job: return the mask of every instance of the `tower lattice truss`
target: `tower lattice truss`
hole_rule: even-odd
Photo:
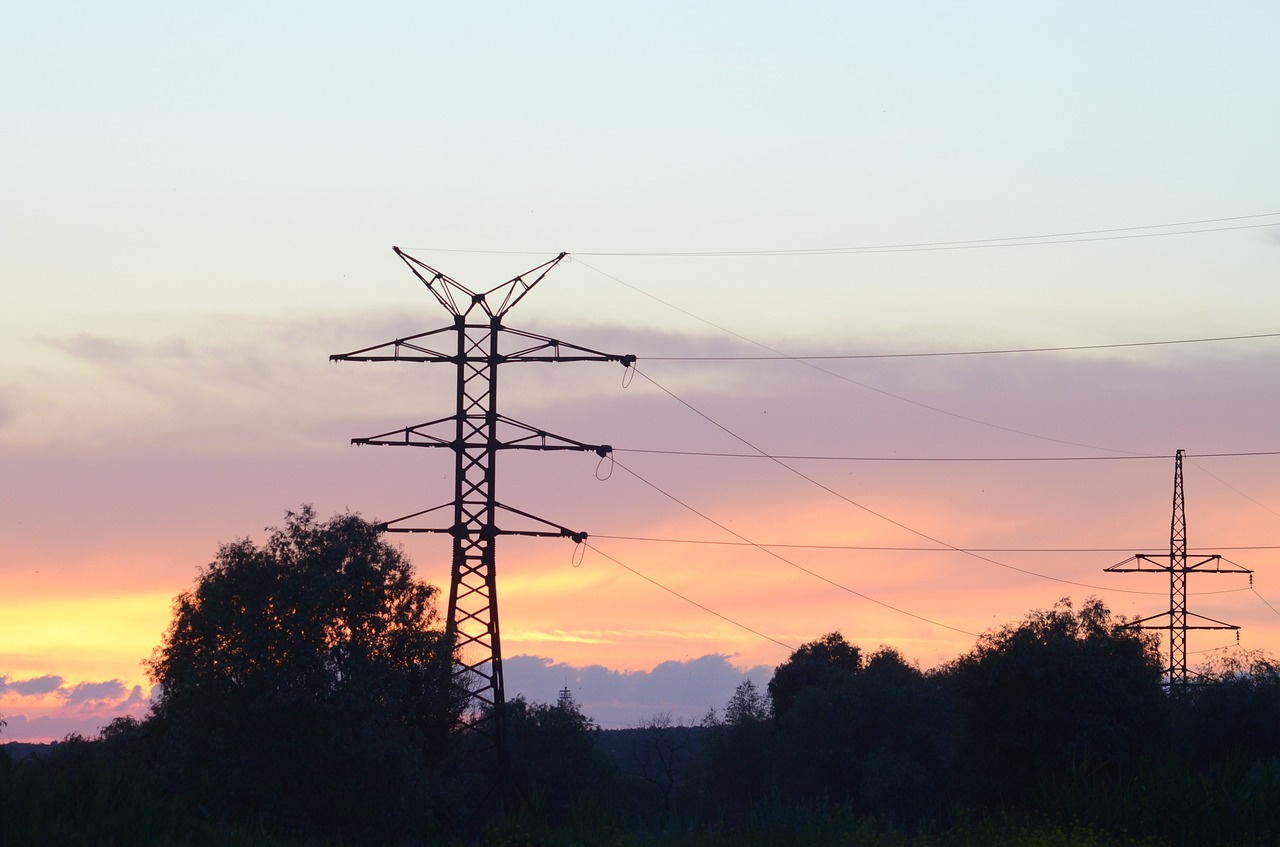
[[[1147,629],[1168,631],[1169,661],[1164,674],[1172,690],[1183,690],[1188,682],[1187,657],[1187,630],[1240,630],[1237,626],[1187,611],[1187,581],[1191,574],[1235,573],[1248,575],[1252,571],[1225,560],[1218,554],[1188,556],[1185,499],[1183,483],[1183,449],[1175,453],[1175,470],[1169,554],[1137,554],[1124,561],[1106,568],[1106,572],[1168,572],[1170,581],[1168,611],[1133,621],[1130,626]]]
[[[503,325],[503,317],[568,254],[559,256],[486,291],[474,291],[399,249],[393,250],[453,318],[453,324],[329,358],[334,361],[442,363],[454,364],[456,376],[455,414],[365,438],[352,438],[352,444],[452,449],[455,457],[454,500],[383,523],[387,532],[450,534],[453,539],[451,577],[445,635],[456,651],[451,680],[454,695],[464,701],[463,720],[497,752],[502,768],[506,761],[506,715],[495,563],[495,543],[498,536],[564,537],[580,543],[588,536],[496,500],[496,458],[506,450],[592,451],[604,457],[611,453],[611,446],[590,444],[552,434],[498,412],[498,374],[501,364],[540,362],[617,362],[629,368],[636,356],[609,354]],[[452,516],[452,523],[440,525],[445,514]]]

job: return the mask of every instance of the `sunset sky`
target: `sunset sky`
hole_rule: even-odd
[[[1034,3],[373,4],[121,4],[29,4],[10,12],[0,34],[5,162],[0,191],[0,717],[0,740],[51,740],[145,710],[150,685],[141,666],[168,624],[172,602],[226,541],[256,538],[303,504],[385,520],[444,502],[452,493],[450,453],[351,446],[348,441],[453,413],[452,369],[444,365],[330,363],[327,357],[448,324],[450,318],[390,250],[394,244],[467,285],[484,290],[566,250],[571,254],[510,314],[508,325],[640,359],[635,375],[614,364],[508,365],[500,376],[503,413],[579,441],[614,445],[616,467],[583,453],[502,455],[499,499],[592,536],[585,551],[564,540],[500,539],[499,594],[509,692],[550,701],[565,684],[604,726],[629,726],[659,712],[694,721],[748,675],[761,684],[794,647],[836,629],[868,651],[887,643],[928,669],[964,653],[981,632],[1068,597],[1100,596],[1120,615],[1154,615],[1169,608],[1167,576],[1102,572],[1135,552],[1168,552],[1174,450],[1185,449],[1188,538],[1193,551],[1221,554],[1256,574],[1192,577],[1190,610],[1241,626],[1240,646],[1280,653],[1280,336],[1280,110],[1276,4]],[[448,592],[448,537],[399,536],[421,575]],[[1192,663],[1236,641],[1232,632],[1191,634]],[[887,355],[1050,348],[1090,349],[921,357]]]

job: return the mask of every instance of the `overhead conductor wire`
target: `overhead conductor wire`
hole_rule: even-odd
[[[736,453],[717,451],[672,450],[614,447],[615,452],[643,453],[648,454],[726,458],[772,458],[801,461],[868,462],[895,462],[938,463],[959,462],[984,463],[1053,462],[1159,460],[1172,459],[1172,455],[1153,454],[1149,453],[1128,455],[1102,456],[1013,456],[993,457],[989,456],[963,457],[927,456],[923,457],[901,456],[865,456],[760,454],[756,453]],[[1250,451],[1246,452],[1183,453],[1185,458],[1208,458],[1278,456],[1280,451]],[[1232,487],[1216,476],[1225,486]]]
[[[584,542],[585,546],[622,568],[630,572],[661,589],[698,608],[739,628],[793,651],[795,647],[727,616],[671,588],[624,563],[588,542]]]
[[[926,252],[943,250],[1002,248],[1199,234],[1265,228],[1280,225],[1280,221],[1219,227],[1204,227],[1205,225],[1274,217],[1280,217],[1280,212],[1274,212],[1159,224],[979,239],[870,245],[848,247],[713,251],[601,252],[579,252],[580,256],[654,258],[798,256],[813,255],[839,255],[890,252]],[[541,254],[548,251],[478,250],[423,247],[414,249],[437,252],[507,255]],[[1198,229],[1171,229],[1190,226],[1203,227]]]
[[[1093,590],[1137,594],[1158,594],[1154,592],[1104,587],[1060,578],[1012,565],[981,554],[973,550],[960,547],[916,529],[856,501],[773,456],[703,412],[636,367],[636,372],[661,391],[706,421],[745,445],[762,457],[768,459],[793,474],[845,502],[879,519],[937,545],[943,549],[962,554],[996,566],[1038,578]],[[638,479],[689,510],[747,543],[792,566],[837,587],[878,604],[933,624],[969,634],[973,634],[914,614],[866,596],[795,563],[715,521],[642,477],[633,470],[615,459],[616,464]]]
[[[925,403],[864,383],[818,365],[804,358],[793,357],[768,345],[709,320],[649,293],[617,277],[578,259],[576,262],[644,296],[720,331],[774,354],[784,360],[791,360],[832,377],[902,402],[975,424],[1027,437],[1081,448],[1128,455],[1144,455],[1128,451],[1071,441],[1038,434],[978,419]]]
[[[794,360],[846,382],[925,409],[992,428],[1042,440],[1123,455],[1106,458],[1157,458],[1143,454],[1057,439],[977,419],[897,395],[812,364],[812,360],[876,358],[900,358],[1017,353],[1056,352],[1197,343],[1280,337],[1280,333],[1113,344],[991,350],[826,356],[792,356],[719,325],[653,295],[579,259],[578,263],[640,294],[714,328],[775,354],[770,357],[648,357],[663,360],[695,361],[736,360]],[[1280,222],[1164,232],[1141,231],[1280,216],[1279,212],[1164,224],[991,239],[797,250],[719,251],[648,253],[585,252],[576,256],[782,256],[970,249],[1155,237],[1270,227]],[[783,462],[782,458],[794,459],[843,457],[779,457],[768,454],[682,399],[643,372],[647,381],[756,452],[748,455],[769,459],[787,470],[861,510],[949,550],[1036,577],[1097,590],[1113,590],[1054,577],[1003,563],[979,554],[976,549],[963,549],[931,536],[877,512],[828,487]],[[970,635],[974,634],[900,609],[844,586],[793,562],[721,525],[618,462],[614,461],[639,480],[750,545],[813,576],[874,603],[928,623]],[[786,644],[723,615],[667,587],[589,544],[604,557],[668,592],[740,628],[789,648]],[[516,253],[525,251],[490,251],[444,250],[440,252]],[[685,451],[629,450],[635,452],[681,454]],[[1280,617],[1280,612],[1259,594],[1259,598]],[[704,543],[731,543],[727,542],[690,542],[674,539],[644,539]],[[845,457],[851,460],[877,461],[873,458]],[[731,454],[692,453],[696,455],[739,455]],[[817,545],[772,545],[806,547]],[[1157,593],[1128,591],[1123,593]]]
[[[1063,440],[1000,425],[967,416],[907,398],[866,384],[814,364],[802,357],[794,357],[691,312],[649,293],[579,259],[578,263],[646,297],[707,325],[774,354],[782,360],[791,359],[826,374],[894,399],[936,412],[992,428],[1038,439],[1121,455],[1109,458],[1158,458],[1151,455]],[[636,368],[650,382],[684,405],[755,451],[754,455],[771,460],[843,500],[921,537],[947,548],[998,566],[1041,578],[1095,590],[1112,591],[1137,594],[1155,594],[1160,593],[1101,587],[1059,578],[1004,563],[970,550],[957,547],[906,526],[878,513],[828,488],[740,437],[689,404]],[[1141,342],[1115,346],[1153,346],[1158,344],[1189,343],[1280,337],[1280,332],[1251,335],[1179,340],[1170,342]],[[1265,215],[1240,216],[1236,218],[1194,222],[1201,223],[1276,216],[1280,213],[1269,213]],[[1048,352],[1056,348],[1037,348],[1026,352]],[[1158,226],[1146,227],[1133,227],[1128,229],[1154,229]],[[1231,593],[1242,589],[1232,590],[1205,593]],[[1059,349],[1084,349],[1078,345],[1072,348]],[[1179,224],[1161,225],[1175,226]]]
[[[1278,338],[1280,332],[1270,332],[1230,336],[1222,336],[1150,341],[1097,344],[946,351],[930,351],[903,353],[805,355],[745,356],[644,356],[648,361],[775,361],[798,360],[810,361],[831,360],[856,360],[981,356],[1061,352],[1074,352],[1209,343]]]
[[[833,580],[810,569],[806,568],[774,551],[754,542],[666,491],[627,466],[615,460],[615,464],[638,480],[689,511],[753,547],[782,562],[841,590],[893,611],[935,626],[976,637],[978,634],[925,617],[877,599]]]

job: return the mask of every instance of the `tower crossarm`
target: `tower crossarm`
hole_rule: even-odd
[[[1240,626],[1220,621],[1195,613],[1187,612],[1188,623],[1186,625],[1188,629],[1219,630],[1232,630],[1236,631],[1240,630]],[[1191,622],[1192,619],[1198,622]]]
[[[500,529],[495,527],[495,533],[503,535],[517,535],[537,537],[562,537],[571,539],[576,543],[581,543],[589,537],[586,532],[575,531],[522,510],[499,503],[495,503],[497,510],[532,521],[534,525],[544,527],[543,529]]]
[[[1104,569],[1105,572],[1169,572],[1222,573],[1249,574],[1251,570],[1224,559],[1220,554],[1215,554],[1197,557],[1198,561],[1190,562],[1178,554],[1155,554],[1139,553],[1122,562]]]
[[[467,316],[477,307],[491,318],[499,318],[512,308],[558,264],[569,254],[562,252],[556,257],[488,290],[481,292],[474,291],[397,247],[392,247],[394,251],[446,309],[456,316]]]
[[[439,351],[427,346],[425,340],[446,333],[456,333],[456,327],[448,326],[415,334],[347,353],[330,355],[330,361],[362,361],[367,362],[388,361],[437,362],[454,362],[458,358],[456,354]],[[451,338],[451,342],[457,343]]]
[[[1188,572],[1193,571],[1197,573],[1223,573],[1252,574],[1252,570],[1225,559],[1221,555],[1215,554],[1199,558],[1201,560],[1185,565]]]
[[[456,416],[450,416],[367,437],[351,439],[351,444],[359,446],[366,445],[390,446],[441,447],[455,447],[456,439],[434,434],[430,430],[444,424],[454,425]],[[447,435],[453,435],[452,430]]]
[[[518,362],[555,362],[596,361],[617,362],[626,367],[633,365],[638,358],[633,354],[619,354],[607,353],[539,334],[502,326],[501,331],[508,337],[514,337],[529,340],[530,344],[526,347],[503,355],[503,361]]]
[[[480,439],[473,443],[457,441],[457,415],[442,418],[368,437],[351,439],[353,445],[398,446],[449,448],[456,450],[472,447],[485,448],[491,447],[495,450],[521,449],[547,451],[572,451],[593,452],[604,458],[612,453],[611,445],[596,445],[557,435],[500,414],[494,414],[496,438],[491,444],[488,439]],[[431,430],[441,430],[438,434]]]
[[[497,334],[504,340],[514,339],[513,350],[495,353],[487,348],[465,355],[440,351],[428,346],[428,341],[438,334],[459,332],[457,325],[423,332],[346,353],[330,355],[330,361],[350,361],[373,362],[393,361],[493,365],[511,362],[617,362],[628,368],[638,360],[634,354],[617,354],[604,352],[539,334],[498,325],[462,323],[462,329]]]
[[[567,538],[579,544],[588,538],[588,533],[573,530],[525,511],[495,502],[495,512],[503,512],[524,519],[531,525],[526,528],[500,528],[495,524],[486,528],[483,533],[487,538],[503,535],[532,537],[546,537]],[[451,502],[380,523],[377,527],[384,532],[422,534],[447,534],[457,538],[466,536],[468,528],[457,526],[436,526],[414,525],[412,521],[439,510],[451,507]]]
[[[1184,612],[1185,618],[1188,619],[1183,628],[1190,629],[1213,630],[1240,630],[1239,626],[1223,622],[1194,613]],[[1123,624],[1124,628],[1134,629],[1167,630],[1171,623],[1171,612],[1165,612],[1129,621]],[[1193,623],[1189,621],[1193,618],[1204,623]]]
[[[437,506],[426,509],[388,521],[377,524],[376,528],[381,531],[388,532],[404,532],[408,531],[415,532],[434,533],[432,532],[446,533],[450,532],[450,528],[431,529],[427,528],[408,530],[401,528],[395,525],[427,515],[440,510],[453,508],[454,503],[450,501]]]

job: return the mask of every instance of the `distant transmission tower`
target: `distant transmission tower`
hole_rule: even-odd
[[[1252,573],[1252,571],[1229,562],[1225,563],[1220,555],[1196,556],[1193,562],[1188,560],[1185,503],[1183,483],[1183,449],[1176,450],[1170,546],[1169,554],[1138,554],[1104,570],[1108,572],[1168,572],[1170,577],[1170,609],[1166,612],[1133,621],[1130,626],[1146,629],[1167,630],[1169,641],[1169,665],[1164,670],[1171,692],[1184,693],[1188,680],[1186,656],[1187,630],[1192,629],[1240,630],[1238,626],[1221,622],[1187,611],[1187,576],[1192,573]]]
[[[352,439],[352,444],[447,448],[455,454],[454,499],[449,502],[386,522],[383,527],[387,532],[446,533],[454,537],[446,636],[458,655],[450,683],[465,705],[463,719],[496,755],[500,779],[507,767],[507,729],[495,568],[495,539],[501,535],[565,537],[581,543],[587,536],[496,501],[496,457],[500,451],[513,449],[594,451],[603,457],[611,453],[609,445],[591,445],[554,435],[498,413],[498,367],[513,362],[613,361],[629,368],[636,356],[608,354],[504,326],[501,319],[565,257],[565,253],[487,291],[475,292],[399,249],[392,249],[453,317],[453,325],[329,358],[333,361],[453,363],[456,369],[456,414],[367,438]],[[421,526],[414,520],[452,505],[452,523],[447,526]],[[499,516],[522,527],[499,526]],[[448,349],[433,349],[439,341]]]

